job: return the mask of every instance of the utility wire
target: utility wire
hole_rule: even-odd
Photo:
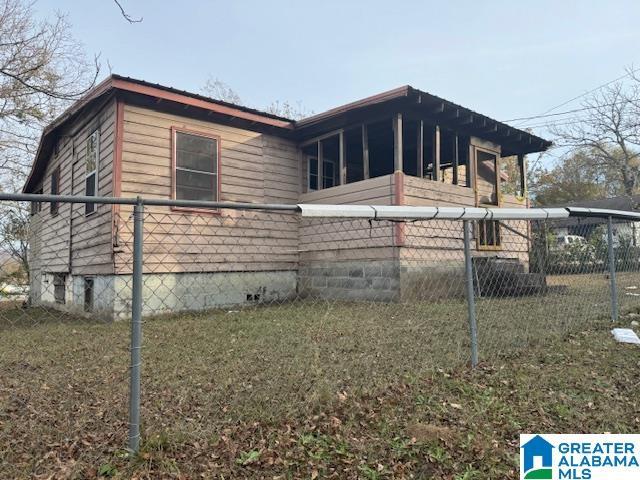
[[[543,118],[546,116],[552,116],[549,113],[570,103],[580,98],[595,92],[611,84],[624,79],[637,72],[640,71],[640,67],[633,69],[625,74],[612,80],[598,86],[588,91],[574,97],[547,110],[538,115],[527,117],[518,118],[504,121],[507,122],[525,120],[539,118]]]
[[[625,101],[621,101],[608,104],[593,106],[588,106],[556,113],[536,115],[528,117],[523,117],[506,120],[502,122],[510,122],[517,121],[530,120],[542,118],[546,118],[565,115],[594,109],[599,108],[618,105],[628,103]]]

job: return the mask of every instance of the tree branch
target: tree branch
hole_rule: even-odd
[[[143,21],[143,17],[135,18],[131,17],[125,10],[121,4],[119,0],[113,0],[116,5],[118,6],[123,17],[130,23],[139,23]]]

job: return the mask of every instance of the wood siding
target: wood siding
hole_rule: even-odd
[[[404,233],[405,237],[404,246],[401,250],[401,258],[406,261],[433,263],[441,262],[446,263],[450,261],[458,262],[463,259],[462,222],[453,220],[431,220],[406,224]],[[405,175],[404,182],[404,199],[407,206],[450,206],[471,207],[475,206],[474,189]],[[517,258],[524,262],[528,262],[528,221],[507,221],[503,224],[519,233],[513,232],[506,228],[501,228],[502,248],[498,250],[476,250],[475,255]],[[527,206],[524,202],[511,195],[502,196],[503,207],[514,208]],[[476,249],[475,240],[471,246]]]
[[[188,118],[127,104],[124,111],[121,196],[129,197],[139,195],[149,198],[169,199],[172,195],[172,173],[171,168],[172,128],[184,129],[220,137],[220,201],[239,202],[297,204],[300,192],[300,174],[297,147],[293,142],[256,132]],[[298,223],[294,214],[270,212],[223,210],[219,212],[202,213],[173,210],[167,207],[145,207],[145,273],[283,270],[296,268],[298,251]],[[116,234],[116,271],[121,274],[130,272],[132,228],[130,207],[121,207]]]
[[[111,206],[98,204],[94,213],[85,218],[85,204],[59,204],[58,212],[55,216],[51,214],[50,203],[43,203],[41,211],[31,218],[32,239],[30,247],[31,268],[36,272],[49,272],[83,274],[109,273],[113,271],[111,225]],[[88,113],[68,126],[61,136],[55,154],[55,149],[45,171],[41,185],[45,194],[51,194],[51,176],[55,169],[60,169],[59,194],[74,195],[85,195],[85,166],[86,142],[88,135],[97,129],[100,131],[98,185],[97,195],[111,196],[113,185],[112,178],[115,120],[115,101],[111,99],[108,103]]]
[[[371,222],[367,220],[349,219],[301,219],[300,240],[301,261],[326,260],[391,259],[394,254],[395,225],[388,222]],[[394,174],[370,179],[308,193],[302,194],[299,203],[330,204],[390,205],[394,204],[395,190]]]

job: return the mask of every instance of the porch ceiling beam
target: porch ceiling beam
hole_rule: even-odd
[[[433,114],[442,114],[445,110],[445,103],[443,102],[439,102],[435,107],[431,108],[429,112]]]
[[[494,124],[488,127],[481,130],[481,133],[486,134],[494,134],[498,132],[498,125],[499,124],[495,123]]]
[[[506,139],[511,137],[515,135],[516,133],[517,132],[513,129],[509,127],[508,127],[501,130],[499,129],[498,131],[501,137]]]
[[[456,108],[451,112],[453,113],[450,114],[442,117],[445,118],[447,120],[456,120],[460,118],[460,109]]]
[[[474,123],[474,119],[475,120],[473,115],[468,115],[458,124],[462,126],[467,125],[471,125]]]

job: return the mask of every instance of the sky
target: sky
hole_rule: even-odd
[[[131,17],[143,17],[142,23],[128,24],[112,0],[39,0],[35,7],[39,15],[46,17],[56,10],[67,13],[74,35],[83,43],[89,55],[99,53],[108,74],[107,62],[116,73],[199,93],[208,77],[217,78],[232,87],[247,105],[262,109],[274,101],[289,101],[315,113],[408,83],[501,121],[538,114],[620,76],[632,65],[640,68],[640,1],[483,0],[433,1],[369,1],[199,0],[120,0]],[[579,99],[555,111],[580,107]],[[545,126],[534,131],[548,137]]]

